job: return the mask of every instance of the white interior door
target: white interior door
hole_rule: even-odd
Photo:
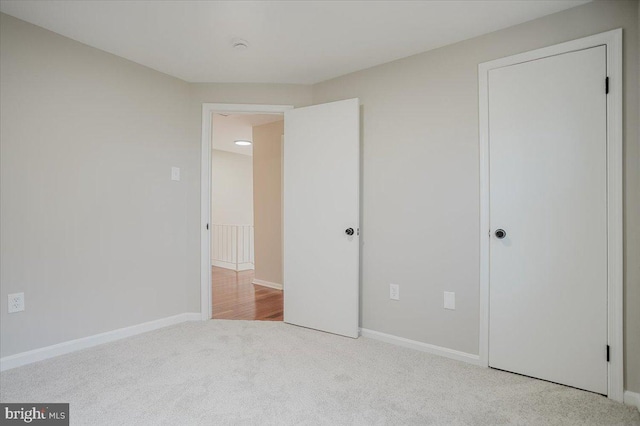
[[[358,337],[359,300],[359,99],[342,101],[291,110],[285,113],[284,172],[284,322],[355,338]]]
[[[491,227],[490,260],[490,285],[489,362],[490,366],[603,394],[607,394],[607,159],[605,78],[606,74],[606,46],[600,46],[491,70],[489,74],[490,221]],[[499,229],[505,230],[506,237],[499,239]]]

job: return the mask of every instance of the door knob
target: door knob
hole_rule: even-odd
[[[350,236],[354,234],[354,229],[352,228],[347,228],[345,231],[346,234]]]
[[[502,239],[506,237],[506,231],[502,229],[498,229],[495,231],[495,235],[498,239]]]

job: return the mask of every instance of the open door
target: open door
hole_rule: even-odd
[[[354,338],[358,338],[359,304],[359,105],[358,98],[291,110],[285,112],[284,180],[284,322]]]

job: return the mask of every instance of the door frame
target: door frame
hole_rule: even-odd
[[[608,365],[608,398],[623,403],[624,385],[623,343],[623,180],[622,85],[622,28],[559,44],[479,64],[478,68],[479,86],[480,205],[480,315],[479,348],[480,364],[489,367],[489,295],[490,283],[489,256],[490,252],[489,181],[489,130],[488,101],[489,97],[488,72],[493,69],[598,46],[606,46],[607,58],[606,68],[609,79],[609,91],[607,99],[607,214],[608,248],[607,270],[608,280],[608,344],[610,348],[610,361]]]
[[[201,288],[200,294],[201,302],[201,320],[205,321],[212,318],[212,296],[211,245],[211,232],[210,228],[211,218],[211,185],[212,175],[211,166],[213,126],[212,121],[212,113],[248,114],[282,114],[286,111],[295,108],[290,105],[227,104],[214,103],[202,103],[202,110],[201,168],[201,210],[200,214],[201,230],[200,238],[201,242],[200,270]]]

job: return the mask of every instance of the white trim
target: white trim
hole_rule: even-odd
[[[211,162],[212,118],[213,109],[206,106],[209,104],[203,104],[202,111],[202,129],[201,152],[201,260],[200,264],[201,274],[201,320],[205,321],[212,318],[211,288],[212,276],[212,271],[210,263],[211,255]]]
[[[624,340],[623,329],[624,325],[623,266],[623,131],[622,127],[623,113],[622,28],[607,33],[607,71],[610,81],[610,90],[607,99],[607,130],[608,134],[607,155],[608,184],[607,188],[608,202],[608,337],[610,352],[608,394],[609,398],[622,402],[624,398],[624,367],[623,348]]]
[[[202,320],[209,320],[212,316],[211,273],[211,239],[210,230],[206,226],[210,224],[211,210],[211,169],[212,113],[260,114],[283,114],[294,107],[289,105],[267,105],[202,103],[202,110],[201,168],[201,260],[200,265],[201,287],[201,310],[200,315]]]
[[[605,45],[607,49],[607,71],[610,81],[610,90],[607,100],[607,159],[608,181],[608,340],[611,351],[608,375],[608,397],[619,402],[623,401],[624,372],[623,367],[623,283],[622,274],[623,269],[622,243],[623,239],[622,204],[622,28],[524,53],[479,64],[479,77],[480,191],[480,364],[488,367],[489,339],[489,233],[490,229],[489,212],[489,155],[488,102],[488,70],[592,47]]]
[[[478,355],[471,354],[451,349],[425,343],[376,331],[363,328],[360,331],[361,336],[412,349],[437,355],[456,360],[465,362],[476,365],[481,365],[480,360]]]
[[[211,266],[213,266],[231,270],[238,272],[255,269],[254,264],[252,263],[242,263],[236,264],[236,263],[217,260],[211,260]]]
[[[275,283],[263,280],[258,279],[254,279],[252,283],[256,285],[258,285],[275,289],[279,290],[283,290],[283,285],[279,283]]]
[[[640,412],[640,393],[633,392],[629,391],[625,391],[624,394],[624,404],[632,406],[635,406]]]
[[[267,114],[282,115],[285,111],[295,108],[290,105],[273,105],[251,104],[232,104],[210,103],[203,103],[203,110],[206,108],[209,112],[241,114]]]
[[[176,315],[98,334],[56,344],[4,357],[0,359],[0,371],[3,371],[29,364],[51,358],[118,340],[154,330],[188,321],[196,321],[200,320],[200,313],[184,313]]]
[[[489,159],[488,136],[488,70],[483,69],[483,64],[479,64],[479,71],[479,169],[480,195],[479,204],[480,210],[479,218],[480,233],[479,237],[480,247],[480,266],[479,321],[479,358],[482,366],[488,367],[489,287],[489,246],[490,242],[489,199]]]

